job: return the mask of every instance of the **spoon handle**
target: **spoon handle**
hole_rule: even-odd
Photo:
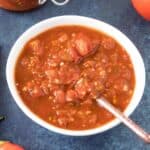
[[[142,139],[147,143],[150,143],[150,134],[148,134],[148,133],[143,130],[145,129],[143,129],[133,121],[129,118],[126,116],[120,111],[107,101],[103,98],[98,98],[100,99],[97,99],[98,104],[101,106],[102,106],[110,112],[121,121],[128,127],[133,131]]]

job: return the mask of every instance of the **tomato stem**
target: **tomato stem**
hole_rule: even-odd
[[[0,121],[5,120],[5,117],[4,116],[0,116]]]

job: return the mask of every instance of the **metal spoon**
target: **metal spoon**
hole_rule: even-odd
[[[129,128],[134,132],[142,139],[147,143],[150,143],[150,134],[148,134],[148,133],[143,130],[145,129],[143,129],[133,121],[129,118],[126,116],[120,111],[111,104],[106,100],[104,98],[101,98],[97,99],[98,104],[106,109],[110,112],[121,121]]]

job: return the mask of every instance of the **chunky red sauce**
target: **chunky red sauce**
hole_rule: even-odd
[[[110,113],[96,103],[95,98],[103,96],[122,111],[126,108],[129,103],[133,93],[135,84],[134,70],[130,58],[124,49],[113,39],[105,34],[95,30],[80,26],[61,26],[49,30],[39,35],[27,42],[17,62],[15,77],[17,89],[25,104],[36,114],[49,123],[62,128],[77,130],[81,130],[93,128],[100,126],[110,121],[114,118]]]

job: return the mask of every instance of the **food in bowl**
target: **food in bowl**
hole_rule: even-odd
[[[107,111],[96,103],[96,98],[101,96],[105,98],[123,112],[130,102],[135,86],[135,75],[133,66],[130,57],[126,51],[116,40],[102,32],[84,26],[74,25],[66,25],[64,26],[57,26],[41,33],[30,40],[26,43],[16,63],[15,72],[15,77],[16,87],[20,96],[28,108],[48,123],[63,129],[78,130],[85,130],[99,127],[114,119],[114,117]]]

